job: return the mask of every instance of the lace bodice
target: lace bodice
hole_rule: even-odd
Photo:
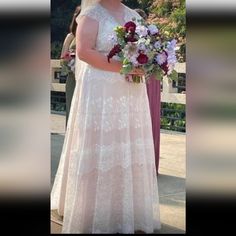
[[[113,46],[112,42],[108,40],[109,36],[111,36],[114,31],[114,27],[120,25],[114,17],[99,3],[98,3],[93,6],[87,9],[82,13],[81,12],[80,16],[84,15],[93,19],[99,22],[99,27],[96,45],[96,48],[98,51],[106,53],[110,51]],[[135,17],[136,19],[140,19],[141,18],[138,13],[124,5],[124,23],[131,20]],[[79,21],[79,17],[78,16],[77,21],[78,22]]]

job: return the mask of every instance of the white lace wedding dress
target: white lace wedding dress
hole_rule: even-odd
[[[159,200],[155,165],[154,152],[149,105],[145,84],[133,84],[126,81],[123,76],[118,73],[104,71],[94,68],[86,63],[81,61],[77,58],[76,78],[77,82],[72,102],[69,120],[58,170],[55,179],[51,195],[51,209],[57,209],[59,214],[64,216],[62,233],[133,233],[137,230],[141,230],[147,233],[151,233],[156,229],[160,229]],[[106,55],[113,45],[106,40],[118,23],[99,3],[83,13],[99,22],[99,31],[95,48]],[[134,17],[140,16],[134,11],[125,6],[125,21],[129,21]]]

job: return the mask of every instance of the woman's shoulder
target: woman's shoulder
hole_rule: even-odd
[[[87,16],[97,21],[99,21],[100,20],[102,15],[101,13],[101,9],[99,8],[99,4],[96,4],[88,8],[81,12],[77,18],[78,21],[79,17],[83,16]]]

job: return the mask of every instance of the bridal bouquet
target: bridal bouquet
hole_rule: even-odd
[[[128,81],[138,83],[147,81],[152,75],[156,75],[155,78],[160,80],[163,76],[167,75],[171,79],[177,79],[177,73],[174,69],[175,65],[177,62],[175,51],[176,49],[176,41],[175,39],[168,41],[161,35],[158,29],[155,25],[151,24],[147,24],[142,20],[136,20],[135,17],[132,21],[128,22],[123,26],[119,26],[114,29],[114,33],[110,36],[110,40],[111,40],[114,46],[107,56],[109,62],[114,56],[118,56],[123,65],[121,72],[121,74],[127,75],[135,69],[140,69],[144,72],[145,76],[138,76],[136,75],[128,76]]]
[[[68,51],[62,56],[60,61],[61,65],[61,71],[62,75],[67,76],[70,72],[74,73],[75,71],[75,49],[71,49]]]

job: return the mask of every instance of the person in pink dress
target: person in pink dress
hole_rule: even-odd
[[[159,169],[160,149],[160,118],[161,102],[160,83],[160,81],[155,79],[154,77],[150,79],[147,84],[147,90],[149,101],[150,110],[151,114],[152,125],[153,137],[154,142],[155,156],[156,168],[157,174],[159,173]]]
[[[158,175],[159,172],[159,168],[160,150],[160,120],[161,100],[161,94],[160,92],[161,88],[160,84],[160,80],[157,80],[153,77],[148,81],[147,86],[147,90],[149,101],[150,111],[151,113],[152,127],[153,136],[155,153],[156,171]],[[145,20],[147,20],[148,16],[147,15],[142,9],[135,9],[136,12]]]

